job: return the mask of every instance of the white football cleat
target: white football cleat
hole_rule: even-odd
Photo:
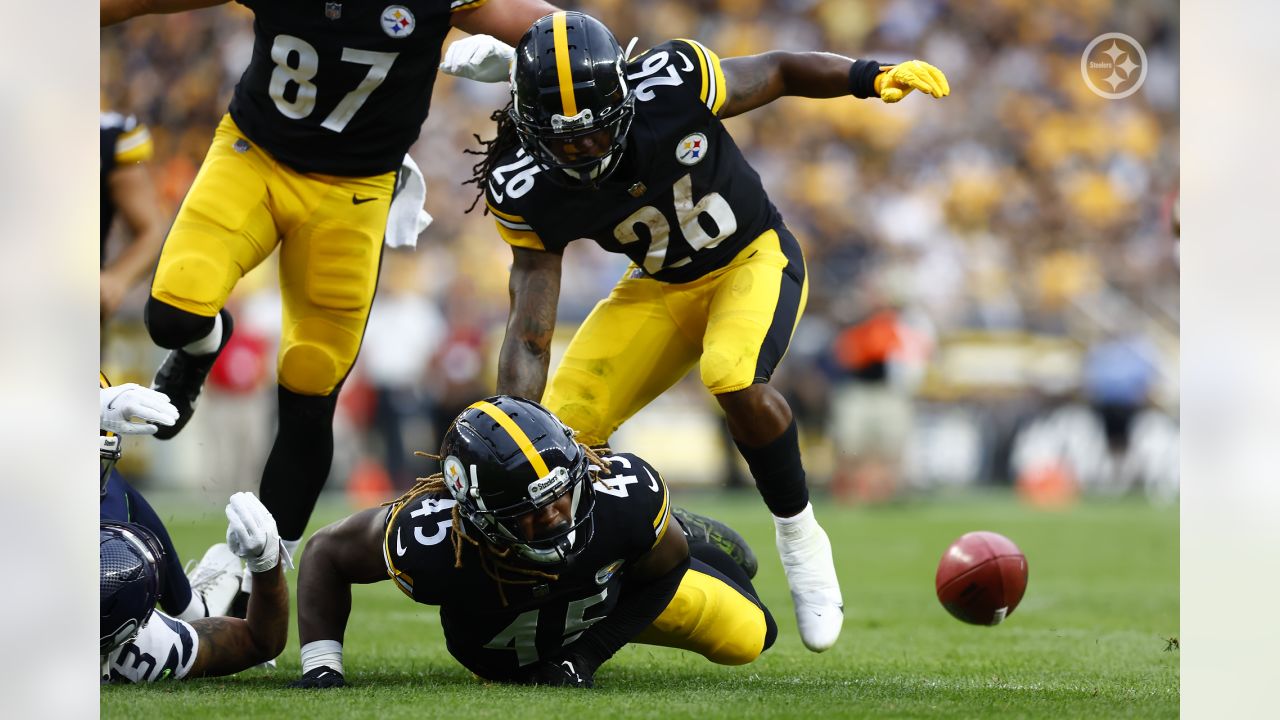
[[[226,543],[217,543],[210,547],[195,568],[188,575],[193,593],[202,597],[209,617],[226,615],[236,594],[240,588],[242,578],[244,574],[240,558],[234,554]]]
[[[776,532],[776,543],[795,607],[798,628],[804,645],[813,652],[822,652],[832,647],[838,639],[843,623],[843,602],[835,570],[830,541],[827,535],[814,518],[812,504],[799,514],[790,518],[774,517]]]

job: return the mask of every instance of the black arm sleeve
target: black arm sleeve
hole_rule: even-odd
[[[628,642],[651,624],[666,609],[691,563],[690,557],[686,558],[666,574],[651,581],[641,583],[624,579],[621,596],[617,605],[608,617],[592,626],[576,641],[566,648],[565,654],[579,657],[592,672],[610,658]]]

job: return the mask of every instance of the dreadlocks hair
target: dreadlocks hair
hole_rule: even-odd
[[[471,179],[463,182],[462,185],[473,184],[477,186],[477,193],[472,203],[465,212],[470,213],[483,196],[486,180],[501,156],[520,142],[512,115],[514,101],[509,101],[504,108],[494,111],[490,116],[490,120],[497,123],[497,131],[495,137],[489,140],[484,140],[477,134],[472,135],[482,148],[478,150],[464,147],[463,153],[482,156],[482,159],[473,166],[473,175]],[[488,213],[487,206],[483,212]]]
[[[488,543],[471,537],[465,532],[459,505],[455,504],[452,509],[451,541],[454,549],[455,568],[461,568],[463,543],[468,543],[478,550],[482,568],[489,577],[495,581],[503,607],[508,606],[504,584],[528,585],[557,580],[560,575],[522,566],[507,561],[514,548],[497,549]],[[417,478],[415,484],[402,495],[381,505],[399,507],[424,494],[449,494],[442,473],[436,473],[424,478]],[[588,475],[591,481],[610,487],[601,477],[612,474],[600,456],[609,452],[609,448],[602,446],[594,448],[581,445],[589,462]],[[439,455],[416,450],[414,455],[440,461]]]

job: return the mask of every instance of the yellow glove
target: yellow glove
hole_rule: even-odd
[[[899,101],[913,90],[919,90],[936,98],[947,96],[950,92],[949,84],[944,74],[937,68],[921,60],[911,60],[892,66],[882,66],[881,71],[874,81],[874,88],[884,102],[894,103]]]

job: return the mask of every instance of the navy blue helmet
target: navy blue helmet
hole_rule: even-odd
[[[545,167],[560,171],[547,174],[554,180],[572,187],[596,187],[617,168],[626,146],[627,135],[634,115],[635,93],[626,81],[626,55],[614,36],[602,23],[583,13],[559,11],[541,18],[526,32],[516,47],[512,73],[513,106],[510,114],[523,149]]]
[[[595,498],[588,472],[589,462],[584,447],[574,439],[574,432],[540,404],[518,397],[496,396],[475,403],[460,414],[446,432],[439,452],[446,486],[459,505],[462,516],[499,550],[514,549],[520,558],[540,565],[566,564],[586,547],[592,535]],[[569,493],[572,497],[571,521],[552,535],[531,540],[524,537],[516,521],[521,516],[547,506]]]
[[[155,607],[162,583],[162,561],[165,553],[160,542],[150,530],[138,524],[104,520],[100,522],[100,653],[105,654],[131,639],[146,623]]]

